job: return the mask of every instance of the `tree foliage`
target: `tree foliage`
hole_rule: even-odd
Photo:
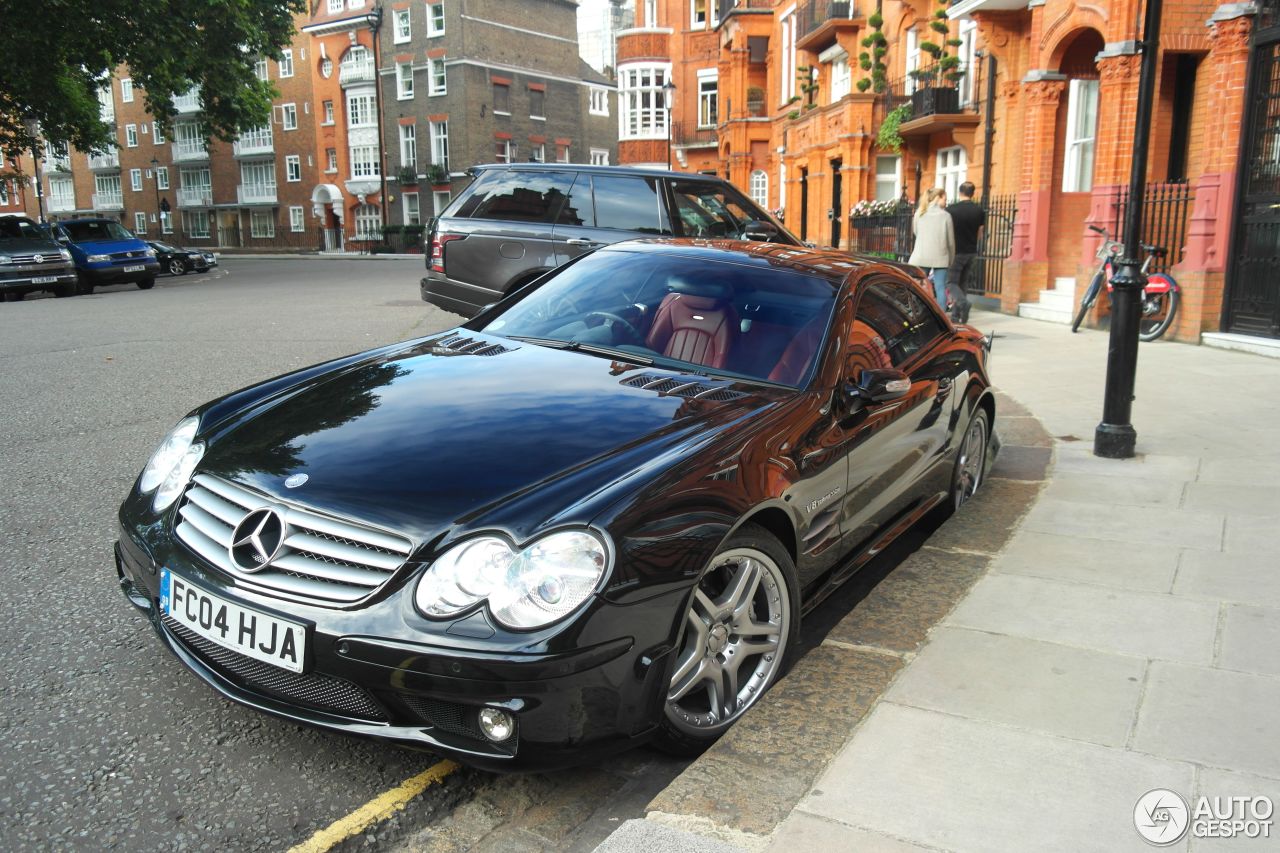
[[[0,31],[7,35],[0,61],[0,150],[10,157],[32,147],[31,127],[37,122],[42,138],[88,150],[101,150],[115,141],[112,126],[101,121],[97,90],[119,65],[127,65],[134,86],[145,99],[147,110],[167,129],[173,121],[173,97],[198,85],[202,94],[201,120],[207,134],[229,141],[239,131],[268,122],[275,87],[253,75],[253,64],[260,57],[278,58],[294,34],[294,14],[307,8],[303,0],[1,0]]]

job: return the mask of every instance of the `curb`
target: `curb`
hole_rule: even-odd
[[[668,849],[724,853],[765,850],[773,833],[814,785],[939,624],[987,571],[1037,500],[1052,467],[1053,441],[1041,423],[1021,404],[997,390],[997,429],[1001,435],[1000,450],[983,489],[965,505],[965,511],[948,519],[916,550],[878,579],[871,563],[846,585],[871,584],[855,608],[846,613],[735,726],[691,764],[645,808],[645,818],[625,822],[596,849],[602,853],[654,853]]]

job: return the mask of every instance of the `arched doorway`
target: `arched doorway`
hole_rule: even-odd
[[[323,250],[329,252],[339,252],[343,250],[343,232],[344,204],[341,190],[333,184],[319,184],[314,188],[311,198],[314,215],[321,219],[323,235]]]
[[[1100,116],[1099,77],[1096,56],[1106,47],[1102,35],[1092,28],[1083,28],[1066,37],[1054,52],[1058,58],[1056,70],[1066,78],[1066,86],[1059,104],[1054,137],[1054,162],[1050,201],[1050,229],[1048,250],[1050,283],[1069,278],[1074,281],[1081,252],[1081,238],[1092,201],[1096,144]]]

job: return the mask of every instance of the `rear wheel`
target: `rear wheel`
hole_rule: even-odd
[[[1146,342],[1152,341],[1161,337],[1172,324],[1179,306],[1179,294],[1177,290],[1171,289],[1165,292],[1143,293],[1141,303],[1141,316],[1139,322],[1139,340]]]
[[[144,290],[148,290],[153,288],[155,284],[155,278],[147,278],[136,283],[138,288]]]
[[[952,481],[952,501],[953,509],[957,510],[974,495],[984,480],[990,427],[986,410],[979,407],[971,421],[957,455]]]
[[[758,700],[782,674],[786,658],[798,636],[799,613],[798,590],[793,559],[777,540],[761,527],[747,524],[722,547],[703,574],[686,608],[681,641],[677,647],[657,746],[679,754],[696,754],[710,745]]]
[[[1080,307],[1071,326],[1073,334],[1077,331],[1089,309],[1096,300],[1103,284],[1103,273],[1100,269],[1093,277],[1081,301]]]

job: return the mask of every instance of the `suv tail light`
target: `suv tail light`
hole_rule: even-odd
[[[466,235],[443,233],[436,233],[432,235],[430,267],[433,272],[445,273],[444,256],[444,245],[450,241],[464,239]]]

